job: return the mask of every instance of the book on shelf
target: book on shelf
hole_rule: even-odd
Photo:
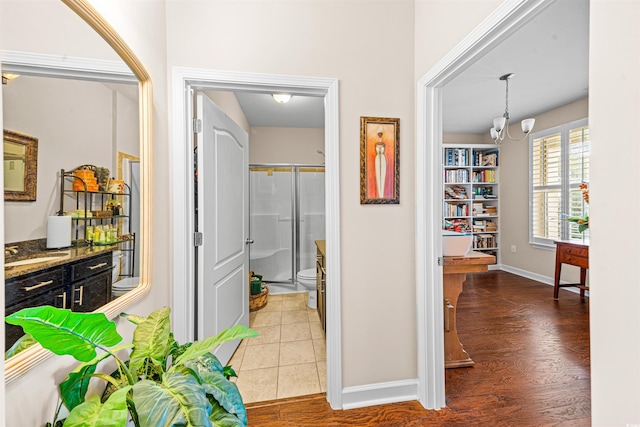
[[[447,186],[445,189],[445,199],[467,199],[466,189],[463,187],[453,185],[455,186]]]
[[[496,248],[496,237],[492,234],[477,234],[473,236],[473,248],[478,249]]]
[[[444,224],[444,229],[446,230],[458,232],[469,232],[469,223],[464,219],[445,219]]]

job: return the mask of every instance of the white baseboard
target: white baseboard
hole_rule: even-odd
[[[554,278],[552,277],[542,275],[510,266],[502,264],[500,267],[501,270],[511,273],[533,280],[552,286],[554,286]],[[564,290],[578,294],[581,292],[578,288],[561,288],[561,290]],[[561,283],[569,283],[569,282],[561,280]],[[588,289],[584,295],[589,295]]]
[[[342,397],[343,409],[350,409],[408,401],[418,400],[418,379],[398,381],[370,384],[361,386],[347,387],[342,390]]]

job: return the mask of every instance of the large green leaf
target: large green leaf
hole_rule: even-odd
[[[249,338],[254,337],[258,335],[255,331],[243,325],[236,325],[231,328],[225,329],[220,334],[205,339],[201,341],[194,342],[192,346],[187,349],[175,362],[174,364],[179,364],[199,357],[211,351],[220,345],[231,340]]]
[[[216,356],[211,353],[206,353],[196,358],[185,362],[184,365],[192,369],[200,375],[204,372],[218,372],[224,375],[224,368]]]
[[[144,321],[137,326],[134,332],[133,341],[134,349],[131,354],[129,366],[133,373],[137,373],[148,358],[154,365],[158,366],[162,365],[165,357],[168,352],[168,347],[171,343],[170,336],[170,310],[167,306],[151,313]]]
[[[117,332],[115,323],[109,321],[103,313],[75,313],[68,310],[47,306],[41,306],[30,308],[26,308],[6,317],[7,323],[22,326],[25,332],[29,334],[45,348],[59,355],[70,355],[82,362],[87,362],[96,356],[96,347],[110,347],[120,342],[122,338]]]
[[[37,343],[30,334],[25,334],[18,339],[5,353],[5,359],[12,357],[25,350],[33,345]]]
[[[120,316],[125,318],[135,325],[138,325],[143,322],[146,318],[141,316],[129,314],[122,312],[124,313],[120,313]]]
[[[83,364],[75,370],[71,372],[65,381],[60,384],[60,393],[64,404],[70,411],[85,401],[85,396],[90,382],[91,376],[96,370],[97,363],[93,364]]]
[[[127,421],[128,410],[126,398],[131,387],[127,386],[111,394],[111,395],[103,405],[98,396],[93,396],[83,403],[75,407],[69,414],[64,424],[64,427],[124,427]]]
[[[203,386],[191,375],[184,375],[175,372],[173,373],[164,373],[161,384],[148,380],[141,380],[133,386],[133,399],[141,427],[184,426],[184,427],[207,426],[211,425],[209,418],[212,408],[206,396]]]
[[[225,409],[218,405],[214,404],[212,413],[210,417],[211,422],[214,427],[246,427],[247,423],[239,420],[235,415],[228,413]]]
[[[213,396],[216,401],[228,412],[236,415],[245,426],[247,422],[246,410],[240,393],[235,383],[228,380],[220,372],[202,372],[201,377],[202,383],[207,393]]]

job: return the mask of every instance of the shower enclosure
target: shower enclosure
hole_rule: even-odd
[[[324,166],[304,165],[271,165],[250,165],[250,236],[254,243],[250,247],[250,269],[263,276],[264,281],[277,284],[287,289],[294,289],[297,272],[306,269],[315,268],[316,256],[315,240],[325,240],[325,211]]]

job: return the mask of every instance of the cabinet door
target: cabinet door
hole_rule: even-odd
[[[60,308],[68,308],[69,304],[64,285],[49,288],[45,291],[27,300],[25,300],[20,303],[12,305],[6,307],[5,315],[9,315],[25,308],[48,305]],[[5,323],[5,351],[11,347],[24,333],[22,327]]]
[[[326,303],[325,295],[326,277],[325,264],[324,257],[318,250],[317,257],[316,269],[317,277],[316,275],[317,293],[317,306],[318,312],[320,319],[321,325],[324,331],[326,328],[326,311],[325,307]]]
[[[91,312],[101,307],[109,302],[111,298],[111,287],[112,277],[110,272],[106,272],[75,283],[71,286],[72,300],[72,310],[78,312]]]

